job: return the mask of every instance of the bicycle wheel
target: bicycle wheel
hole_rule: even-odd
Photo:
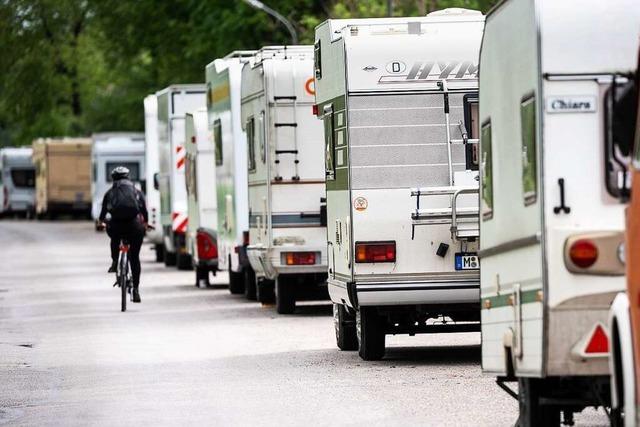
[[[124,312],[126,311],[127,301],[127,287],[128,289],[127,277],[128,271],[127,273],[128,261],[126,255],[123,254],[122,261],[122,266],[118,280],[119,281],[119,285],[121,289],[121,311]]]

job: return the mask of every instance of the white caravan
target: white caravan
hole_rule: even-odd
[[[244,65],[254,52],[237,51],[216,60],[206,66],[208,121],[209,130],[213,136],[215,149],[218,225],[217,233],[218,253],[218,269],[229,271],[229,288],[231,293],[238,294],[243,293],[247,287],[245,284],[254,282],[252,270],[246,255],[246,247],[249,231],[248,216],[247,157],[246,137],[242,128],[241,117],[241,73]]]
[[[145,132],[145,170],[146,184],[145,189],[146,201],[149,217],[149,224],[154,228],[148,230],[146,234],[146,240],[153,245],[156,256],[156,261],[160,262],[164,261],[164,247],[162,231],[162,227],[160,221],[160,196],[158,183],[159,163],[157,98],[155,94],[151,94],[144,98]]]
[[[97,223],[102,206],[102,201],[105,193],[112,185],[111,171],[118,166],[126,166],[130,171],[130,178],[140,189],[144,189],[145,183],[145,157],[144,134],[140,133],[114,132],[112,133],[99,133],[92,135],[92,179],[91,183],[92,203],[92,217]]]
[[[640,10],[636,0],[607,2],[576,0],[509,0],[500,3],[487,17],[480,62],[481,247],[482,363],[483,371],[497,376],[504,389],[504,381],[519,381],[520,425],[559,425],[561,412],[567,425],[571,423],[574,413],[588,406],[607,405],[609,397],[607,313],[614,296],[625,287],[622,252],[624,208],[617,197],[629,181],[609,125],[616,117],[611,114],[619,91],[635,68],[638,37],[640,33]]]
[[[185,84],[170,86],[156,93],[158,112],[158,136],[159,158],[158,184],[160,195],[160,212],[164,249],[164,259],[165,265],[176,265],[180,269],[192,269],[192,261],[186,247],[186,235],[188,219],[187,214],[187,199],[185,177],[185,116],[187,112],[205,107],[205,86],[201,84]]]
[[[19,148],[5,148],[0,150],[0,214],[5,215],[17,213],[29,216],[35,213],[35,169],[32,159],[32,149],[27,147]]]
[[[186,154],[186,163],[185,168],[188,205],[188,220],[186,243],[188,251],[191,256],[196,273],[196,285],[209,285],[209,272],[216,273],[218,260],[216,237],[217,222],[215,172],[215,158],[213,142],[208,131],[207,116],[207,110],[203,108],[186,114],[185,136]]]
[[[425,17],[351,20],[329,20],[316,28],[316,102],[325,127],[329,269],[329,292],[333,302],[337,344],[343,350],[359,349],[361,358],[371,360],[383,357],[385,350],[385,334],[479,331],[479,280],[477,251],[477,176],[473,159],[477,104],[477,63],[484,18],[480,12],[461,9],[447,9]]]
[[[247,254],[257,279],[257,293],[261,301],[273,299],[274,284],[277,313],[288,314],[295,310],[296,300],[304,297],[326,295],[327,248],[326,243],[326,215],[323,215],[325,191],[323,159],[323,126],[313,113],[314,97],[313,46],[263,47],[242,70],[242,121],[247,137],[249,204],[249,244]],[[252,298],[256,292],[254,287],[247,295]]]

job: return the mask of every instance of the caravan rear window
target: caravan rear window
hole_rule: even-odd
[[[24,169],[11,169],[11,178],[13,183],[16,188],[35,188],[35,169],[31,168]]]
[[[524,199],[525,205],[533,204],[537,199],[537,159],[536,136],[536,103],[535,96],[531,95],[524,98],[521,104],[521,122],[522,144],[522,179]]]
[[[488,121],[483,124],[481,131],[481,156],[482,174],[481,197],[482,204],[481,209],[483,221],[493,218],[493,197],[492,162],[492,143],[491,122]]]
[[[247,152],[248,158],[248,168],[249,172],[254,172],[256,169],[255,146],[255,120],[252,116],[247,120],[246,129],[246,133],[248,148]]]
[[[220,119],[216,119],[213,124],[213,134],[215,149],[215,155],[216,165],[220,167],[223,163],[223,147],[222,136],[221,121]]]
[[[112,182],[111,173],[112,170],[119,166],[123,166],[129,169],[130,173],[129,177],[131,181],[140,181],[139,164],[138,162],[106,162],[106,170],[107,182]]]

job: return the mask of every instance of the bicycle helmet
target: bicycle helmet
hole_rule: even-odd
[[[112,170],[111,175],[112,179],[115,181],[123,179],[128,179],[130,173],[129,169],[123,166],[118,166]]]

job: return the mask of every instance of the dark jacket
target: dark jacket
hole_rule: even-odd
[[[122,179],[114,182],[112,188],[108,190],[105,194],[103,198],[102,206],[99,218],[100,222],[105,222],[107,213],[110,213],[112,204],[111,202],[112,194],[113,187],[120,185],[129,185],[134,186],[133,182],[127,179]],[[134,187],[139,208],[140,208],[140,213],[144,219],[144,223],[148,223],[148,213],[145,199],[144,195],[141,191]]]

